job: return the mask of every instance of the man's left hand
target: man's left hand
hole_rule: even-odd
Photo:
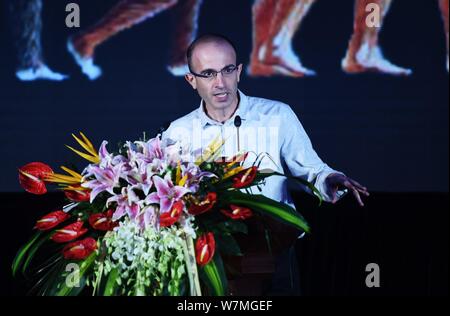
[[[342,174],[338,173],[332,173],[325,179],[327,186],[328,190],[332,199],[332,204],[336,203],[338,199],[337,192],[342,189],[345,188],[351,191],[355,197],[358,202],[360,206],[364,206],[363,202],[360,195],[361,194],[365,196],[369,196],[369,192],[368,192],[366,187],[363,186],[354,180]]]

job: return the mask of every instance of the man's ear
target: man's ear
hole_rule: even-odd
[[[196,78],[191,74],[189,73],[185,75],[185,78],[187,82],[191,85],[194,90],[196,90]]]
[[[237,75],[237,82],[240,82],[240,78],[242,70],[243,64],[239,64],[238,66]]]

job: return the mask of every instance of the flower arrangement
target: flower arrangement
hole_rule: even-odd
[[[227,295],[227,279],[221,255],[240,255],[240,249],[232,234],[248,231],[244,222],[256,212],[267,215],[306,232],[310,230],[302,216],[290,206],[277,202],[259,194],[253,194],[252,188],[263,186],[267,177],[284,175],[271,170],[262,170],[258,167],[265,155],[258,155],[250,166],[244,167],[249,153],[239,153],[231,159],[222,159],[219,155],[223,142],[215,139],[201,155],[194,159],[192,154],[183,144],[160,140],[160,135],[152,139],[127,142],[115,153],[108,152],[105,140],[97,150],[84,134],[72,135],[81,148],[67,147],[90,162],[81,173],[63,166],[64,174],[55,173],[51,167],[41,162],[33,162],[19,168],[19,182],[26,191],[35,194],[46,194],[48,184],[57,184],[70,202],[61,209],[52,212],[37,220],[34,235],[18,252],[12,266],[13,274],[32,270],[37,279],[34,289],[40,295],[77,295],[89,287],[94,295]],[[32,269],[32,260],[43,246],[49,246],[51,254]],[[311,190],[320,198],[320,194],[313,185],[301,179],[296,179]],[[67,269],[69,264],[75,265],[78,279],[73,282],[73,272]]]

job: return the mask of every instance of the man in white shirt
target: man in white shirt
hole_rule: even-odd
[[[319,158],[300,122],[290,107],[280,102],[260,98],[248,97],[237,89],[243,64],[237,65],[236,51],[232,42],[220,35],[205,35],[194,41],[187,51],[188,64],[190,72],[185,77],[189,84],[196,90],[202,99],[199,108],[171,123],[162,138],[167,141],[172,140],[189,145],[191,150],[197,154],[201,154],[212,140],[220,137],[226,142],[222,149],[222,157],[232,157],[239,151],[251,152],[255,160],[259,153],[268,153],[261,163],[260,168],[269,168],[284,173],[300,177],[313,183],[323,196],[326,201],[334,203],[348,190],[352,191],[359,204],[364,206],[360,195],[369,196],[367,189],[355,181],[332,169]],[[275,271],[269,292],[264,294],[277,295],[300,295],[299,274],[295,247],[291,246],[278,257]],[[270,198],[286,203],[294,207],[292,200],[288,193],[286,177],[274,176],[268,178],[260,193]],[[252,158],[248,157],[246,163],[252,164]]]
[[[243,64],[236,65],[236,51],[231,41],[219,35],[205,35],[194,41],[188,49],[187,56],[190,72],[185,77],[188,82],[198,93],[202,99],[200,107],[183,117],[172,122],[163,136],[166,139],[178,140],[190,145],[193,151],[200,152],[214,139],[218,136],[225,140],[222,154],[226,157],[232,157],[239,151],[251,152],[255,158],[260,153],[268,153],[270,157],[263,159],[261,168],[268,168],[303,178],[313,183],[323,196],[325,201],[335,203],[347,190],[351,191],[359,204],[363,206],[361,195],[369,196],[366,188],[343,174],[334,170],[324,163],[315,152],[307,135],[296,115],[289,106],[280,102],[260,98],[248,97],[237,89]],[[268,197],[294,206],[287,190],[287,182],[285,178],[275,176],[269,178],[261,193]],[[246,161],[251,162],[251,155]]]

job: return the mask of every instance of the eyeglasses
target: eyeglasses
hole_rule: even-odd
[[[197,77],[198,77],[210,80],[217,77],[218,73],[222,73],[222,76],[227,77],[232,75],[239,67],[240,66],[231,65],[225,66],[222,70],[218,71],[212,69],[208,69],[203,71],[199,74],[192,71],[191,70],[191,74]]]

